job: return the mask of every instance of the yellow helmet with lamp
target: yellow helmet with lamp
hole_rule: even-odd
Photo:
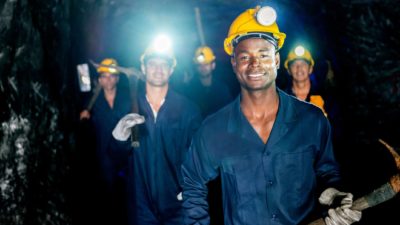
[[[276,21],[277,16],[276,12],[272,7],[266,6],[262,7],[258,6],[256,8],[247,10],[238,16],[233,22],[230,27],[227,37],[224,41],[224,47],[225,51],[228,55],[232,55],[234,48],[239,42],[248,38],[262,38],[270,42],[275,46],[277,51],[283,46],[286,35],[285,33],[280,32]]]
[[[176,59],[173,52],[171,40],[166,36],[165,35],[161,35],[157,37],[156,37],[153,42],[149,45],[145,51],[141,56],[140,60],[142,64],[146,64],[147,61],[152,58],[157,57],[163,58],[167,60],[173,69],[176,65]]]
[[[116,68],[108,67],[111,66],[118,66],[118,64],[116,60],[112,58],[107,58],[103,60],[102,60],[100,64],[97,68],[97,71],[99,74],[106,73],[118,75],[119,73],[119,72]]]
[[[207,46],[202,46],[198,48],[197,49],[195,53],[195,57],[194,55],[193,61],[197,64],[208,64],[214,61],[216,57],[215,56],[211,48]]]
[[[289,69],[289,64],[295,60],[302,59],[300,60],[304,60],[307,62],[312,66],[314,66],[314,61],[312,57],[310,52],[306,49],[303,46],[299,45],[291,51],[289,53],[286,60],[285,61],[284,65],[286,69]]]

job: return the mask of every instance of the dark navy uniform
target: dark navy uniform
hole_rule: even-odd
[[[96,140],[96,160],[98,168],[98,177],[100,182],[98,187],[96,187],[96,191],[99,191],[99,203],[95,206],[101,209],[101,217],[106,219],[101,219],[104,225],[117,219],[124,220],[124,218],[116,218],[121,216],[125,212],[116,212],[123,210],[125,206],[121,199],[122,197],[120,192],[124,190],[124,182],[123,172],[126,168],[127,160],[122,158],[116,158],[111,156],[110,151],[112,141],[112,131],[120,119],[131,111],[129,92],[122,89],[118,87],[114,101],[113,108],[110,107],[104,96],[104,92],[101,91],[91,111],[91,120],[93,124]],[[111,221],[104,221],[108,219]]]
[[[241,111],[240,106],[240,97],[224,108],[206,119],[194,138],[188,154],[182,168],[184,182],[183,187],[183,193],[185,213],[185,224],[208,224],[209,220],[206,197],[207,193],[206,183],[220,175],[222,181],[224,220],[226,225],[237,225],[250,224],[254,225],[271,224],[299,224],[315,209],[317,196],[317,183],[321,188],[337,186],[340,180],[338,165],[334,157],[331,142],[331,134],[329,122],[320,109],[277,90],[280,102],[278,112],[269,139],[265,145]]]
[[[214,113],[233,100],[232,96],[229,89],[227,85],[217,79],[213,79],[211,86],[207,87],[202,85],[201,81],[197,78],[194,78],[189,84],[185,91],[185,92],[189,99],[190,99],[199,106],[200,109],[204,118],[209,115]]]
[[[144,94],[140,95],[138,101],[140,111],[139,114],[145,116],[145,123],[139,125],[139,133],[140,147],[134,149],[129,146],[129,141],[124,142],[116,141],[118,145],[124,145],[126,151],[130,153],[129,160],[129,170],[130,170],[128,190],[130,211],[128,213],[136,219],[131,220],[131,224],[144,224],[148,225],[155,224],[182,224],[183,218],[182,202],[177,199],[182,190],[181,188],[182,180],[180,168],[185,157],[193,134],[201,124],[201,115],[197,106],[184,97],[179,95],[173,91],[169,90],[163,104],[159,110],[156,119],[154,116],[151,107]]]

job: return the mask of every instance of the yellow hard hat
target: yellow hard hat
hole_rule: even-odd
[[[176,58],[175,58],[173,50],[171,46],[170,40],[164,35],[156,37],[156,39],[147,48],[143,54],[141,56],[140,60],[142,64],[144,64],[151,58],[158,57],[166,59],[169,63],[173,69],[176,65]]]
[[[116,60],[111,58],[107,58],[100,62],[99,68],[98,66],[97,68],[97,72],[100,73],[106,73],[115,74],[119,74],[119,72],[118,70],[114,68],[106,67],[107,66],[118,66],[118,64]],[[102,66],[103,65],[105,66]]]
[[[211,48],[207,46],[202,46],[196,49],[195,55],[193,59],[195,63],[200,64],[208,64],[214,61],[216,57],[215,56]]]
[[[285,33],[281,33],[276,22],[276,12],[272,7],[266,6],[262,7],[258,6],[256,8],[247,10],[238,16],[233,22],[230,27],[227,37],[224,42],[224,47],[225,51],[228,55],[232,55],[234,47],[242,40],[253,37],[265,39],[270,42],[276,46],[276,50],[278,50],[283,46],[286,35]]]
[[[302,46],[297,46],[297,47],[290,51],[288,55],[286,60],[285,61],[284,66],[287,70],[289,67],[289,63],[290,63],[295,60],[300,59],[307,61],[311,66],[314,66],[314,61],[312,57],[310,52]]]

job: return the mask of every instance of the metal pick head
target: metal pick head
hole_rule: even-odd
[[[272,7],[266,6],[264,6],[257,11],[256,16],[257,22],[264,26],[269,26],[276,22],[277,16],[276,12]]]

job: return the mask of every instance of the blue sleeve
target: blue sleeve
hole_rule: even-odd
[[[324,190],[329,187],[334,187],[340,189],[341,183],[341,178],[338,164],[335,158],[331,140],[331,129],[328,119],[324,118],[321,123],[320,130],[321,135],[320,146],[320,150],[316,161],[316,165],[317,175],[320,181],[321,189]]]
[[[111,138],[109,151],[110,156],[115,160],[122,160],[129,156],[132,152],[131,142],[129,138],[127,141],[120,141],[116,140],[113,136]]]
[[[207,152],[203,141],[199,133],[197,133],[193,140],[186,159],[182,166],[183,186],[183,207],[185,211],[184,216],[184,224],[209,224],[210,220],[208,212],[207,193],[208,195],[207,183],[217,176],[217,171],[216,166],[213,165],[211,158]]]

